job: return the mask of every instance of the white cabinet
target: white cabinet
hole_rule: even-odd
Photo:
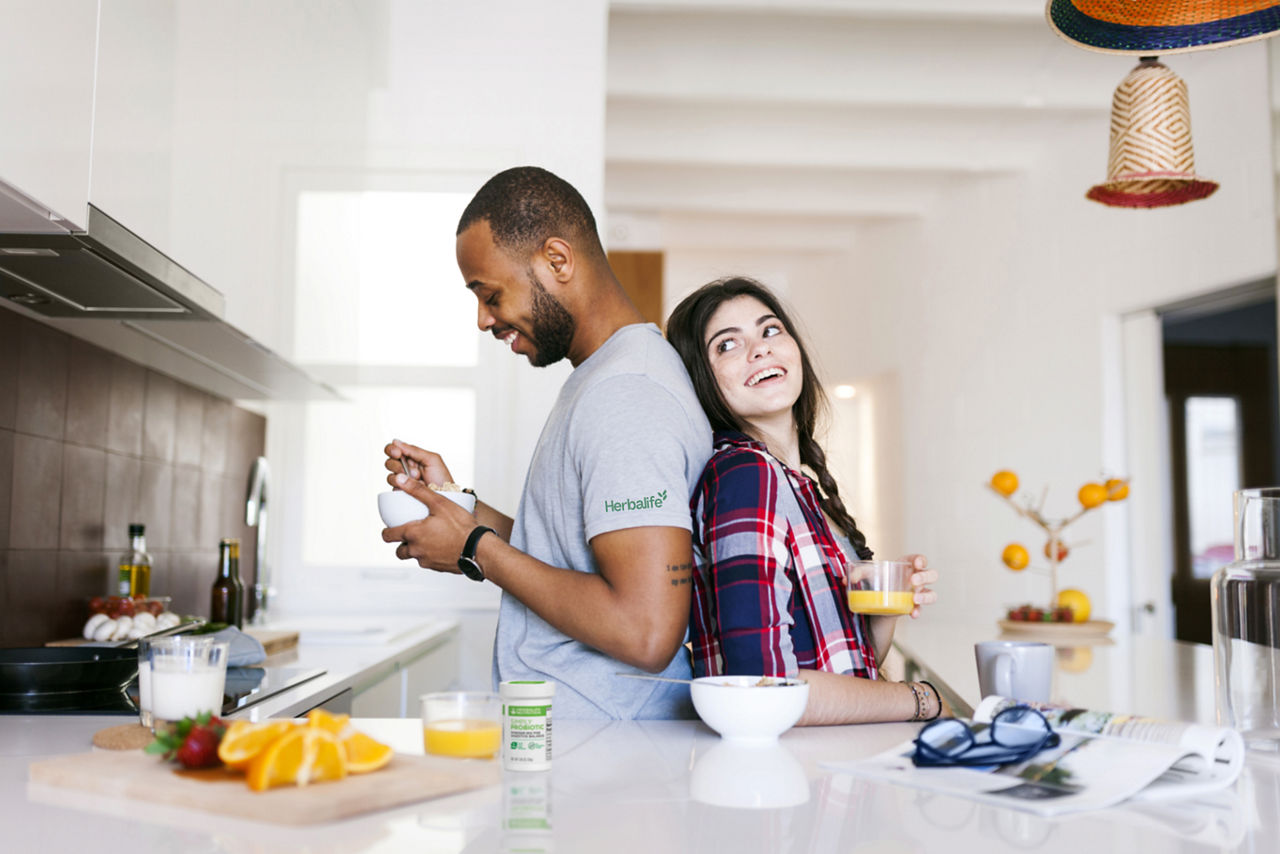
[[[186,260],[173,255],[172,223],[175,161],[173,126],[177,94],[175,76],[178,52],[176,19],[180,4],[167,0],[112,0],[102,4],[97,51],[96,86],[93,127],[92,167],[89,201],[152,245],[188,268]]]
[[[437,643],[425,650],[419,650],[411,657],[398,658],[388,662],[388,667],[361,684],[355,684],[350,713],[355,717],[417,717],[420,713],[418,698],[424,693],[449,689],[457,678],[460,652],[457,631],[451,631]]]
[[[94,66],[98,0],[0,0],[0,89],[0,114],[3,118],[3,129],[0,133],[0,178],[77,226],[83,228],[90,181],[90,145],[93,108]],[[59,231],[53,224],[46,230]]]

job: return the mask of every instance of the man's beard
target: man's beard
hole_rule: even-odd
[[[543,367],[556,363],[567,356],[576,327],[575,320],[559,300],[550,294],[539,282],[533,270],[529,269],[527,274],[532,286],[531,331],[535,348],[529,362],[535,367]]]

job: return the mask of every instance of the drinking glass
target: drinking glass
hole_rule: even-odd
[[[229,643],[215,642],[210,638],[170,637],[157,640],[149,644],[149,684],[146,688],[140,676],[140,705],[150,707],[152,731],[186,717],[194,718],[203,713],[220,715],[222,710]]]
[[[872,615],[909,615],[915,606],[911,578],[915,570],[913,564],[907,561],[874,561],[851,561],[846,567],[846,579],[848,606],[851,612]]]
[[[501,699],[495,694],[484,692],[437,692],[421,696],[425,751],[429,754],[462,758],[492,758],[498,751],[502,738],[501,715]]]
[[[1240,490],[1234,493],[1234,561],[1215,572],[1211,584],[1216,707],[1218,724],[1239,729],[1249,749],[1271,752],[1280,751],[1280,613],[1275,604],[1280,601],[1280,487]]]

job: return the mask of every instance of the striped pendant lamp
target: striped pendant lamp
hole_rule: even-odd
[[[1187,88],[1183,80],[1154,58],[1145,58],[1115,89],[1112,106],[1107,180],[1091,188],[1085,197],[1108,206],[1134,208],[1166,207],[1206,198],[1218,189],[1218,183],[1195,175]]]
[[[1046,17],[1052,29],[1061,37],[1084,49],[1115,54],[1164,55],[1217,48],[1270,36],[1280,31],[1280,0],[1046,0]]]

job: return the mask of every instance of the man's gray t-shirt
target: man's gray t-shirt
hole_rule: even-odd
[[[600,534],[633,527],[662,526],[692,530],[688,499],[712,451],[711,430],[679,357],[652,323],[624,326],[573,371],[561,390],[534,451],[511,536],[511,545],[552,566],[593,573],[597,571],[588,542]],[[642,672],[558,631],[504,591],[494,648],[493,680],[548,679],[556,681],[555,715],[562,718],[652,719],[693,716],[687,686],[617,677],[616,672]],[[688,652],[683,646],[661,675],[691,678]]]

